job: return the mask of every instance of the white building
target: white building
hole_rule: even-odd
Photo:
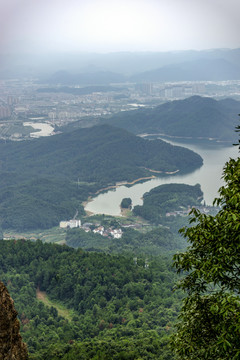
[[[115,239],[120,239],[122,236],[122,230],[120,229],[114,229],[116,230],[111,230],[110,232],[111,236]]]
[[[62,228],[74,228],[81,227],[81,220],[77,220],[73,219],[75,220],[63,221],[61,221],[59,225],[61,229]]]
[[[99,227],[93,230],[93,233],[97,233],[103,236],[104,232],[104,227],[103,226],[99,226]]]

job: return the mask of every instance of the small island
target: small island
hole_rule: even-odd
[[[120,206],[121,206],[122,209],[131,209],[132,207],[132,202],[131,198],[123,198]]]
[[[192,207],[200,206],[203,199],[203,194],[201,188],[199,184],[193,186],[185,184],[165,184],[154,188],[150,191],[144,194],[143,199],[143,206],[136,205],[133,210],[134,215],[140,216],[152,223],[157,224],[162,223],[163,219],[167,217],[186,216],[190,211]]]

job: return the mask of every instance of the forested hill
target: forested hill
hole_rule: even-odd
[[[238,114],[240,111],[240,102],[232,99],[226,99],[218,101],[211,98],[196,96],[188,98],[165,103],[152,109],[141,109],[117,114],[110,118],[107,122],[113,125],[124,128],[136,134],[145,133],[160,133],[172,136],[199,138],[215,138],[219,140],[227,140],[231,141],[235,140],[234,129],[238,121]]]
[[[169,348],[169,336],[173,328],[181,303],[182,296],[178,291],[172,292],[177,277],[172,265],[171,256],[160,256],[155,258],[127,256],[112,256],[108,254],[89,253],[63,246],[58,246],[54,244],[44,244],[40,241],[20,241],[0,241],[0,257],[1,261],[0,274],[1,280],[6,284],[11,295],[15,302],[21,324],[21,334],[28,347],[30,360],[49,360],[104,359],[108,360],[139,359],[148,360],[153,359],[174,360]]]
[[[122,180],[131,181],[140,178],[160,174],[149,170],[168,172],[179,170],[184,171],[190,171],[202,165],[202,160],[199,155],[187,149],[173,146],[160,140],[149,141],[138,137],[122,129],[115,128],[108,125],[103,125],[85,129],[78,129],[73,132],[37,139],[31,141],[0,143],[0,226],[4,229],[11,228],[19,230],[50,228],[59,224],[60,220],[72,218],[77,210],[80,217],[84,212],[82,203],[91,194],[102,188]]]
[[[21,174],[21,178],[29,178],[37,176],[51,176],[60,178],[63,177],[73,180],[97,182],[101,185],[114,182],[121,180],[132,180],[146,176],[153,175],[153,173],[145,169],[152,169],[157,171],[170,172],[178,170],[185,171],[189,171],[201,166],[202,160],[200,156],[187,149],[173,146],[160,140],[151,141],[142,139],[124,130],[107,125],[103,125],[84,129],[79,129],[72,132],[34,140],[27,142],[22,142],[0,143],[1,172],[15,172]]]
[[[143,206],[135,206],[133,211],[137,215],[139,215],[144,218],[155,224],[164,223],[166,219],[166,213],[173,212],[173,217],[180,213],[192,206],[200,206],[203,198],[203,194],[199,184],[193,186],[185,184],[173,184],[167,184],[161,185],[152,189],[148,192],[143,195]]]

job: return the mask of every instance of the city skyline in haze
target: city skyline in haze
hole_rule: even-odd
[[[240,23],[238,17],[240,10],[240,2],[236,0],[130,0],[91,0],[87,1],[77,0],[42,0],[41,2],[34,0],[0,0],[1,27],[0,48],[0,53],[43,53],[66,52],[92,52],[101,53],[131,51],[150,51],[155,52],[178,51],[191,49],[196,50],[219,48],[240,48]]]

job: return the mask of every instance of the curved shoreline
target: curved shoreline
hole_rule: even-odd
[[[198,141],[200,140],[218,143],[223,143],[227,144],[232,143],[232,140],[222,140],[218,138],[208,137],[192,137],[182,136],[170,135],[162,133],[142,133],[136,135],[142,138],[154,136],[159,136],[165,138],[166,142],[168,140],[177,140],[175,141],[188,140],[192,141],[196,140]],[[183,146],[185,145],[180,145]]]
[[[123,181],[125,182],[120,182],[116,183],[116,185],[109,186],[105,188],[100,189],[93,195],[98,195],[103,191],[105,191],[118,188],[121,186],[126,185],[133,185],[138,182],[144,180],[150,180],[156,178],[156,177],[157,176],[153,175],[149,177],[144,177],[136,179],[131,182]],[[82,204],[84,208],[85,213],[86,211],[87,216],[91,216],[95,214],[95,213],[88,210],[86,210],[86,206],[91,202],[93,201],[93,197],[91,195],[86,202],[85,200]]]
[[[114,185],[109,186],[105,188],[99,189],[96,193],[95,191],[95,195],[97,195],[103,191],[108,190],[114,189],[124,185],[133,185],[138,182],[145,180],[150,180],[158,177],[154,175],[151,176],[145,177],[143,177],[139,178],[132,181],[131,182],[125,181],[118,182]],[[150,172],[162,174],[171,175],[177,174],[179,171],[179,169],[175,171],[169,172],[160,171],[147,168],[143,168]]]
[[[100,189],[94,194],[97,195],[103,191],[108,190],[114,189],[124,185],[133,185],[137,182],[144,180],[150,180],[154,178],[155,178],[157,177],[153,175],[149,177],[145,177],[139,178],[130,182],[125,181],[116,183],[116,185],[112,185],[105,188]]]
[[[145,180],[150,180],[155,179],[158,177],[154,175],[151,176],[138,178],[130,182],[126,181],[118,182],[114,185],[109,186],[105,188],[102,188],[98,190],[94,193],[95,196],[100,194],[101,192],[106,191],[113,189],[115,189],[125,185],[133,185],[137,183],[138,182]],[[86,210],[86,206],[91,202],[93,201],[93,197],[91,195],[86,202],[85,200],[82,204],[87,215],[90,216],[96,214],[88,210]],[[179,172],[179,170],[177,170],[173,172],[167,172],[159,171],[151,169],[145,168],[147,170],[151,172],[162,174],[173,175]]]

